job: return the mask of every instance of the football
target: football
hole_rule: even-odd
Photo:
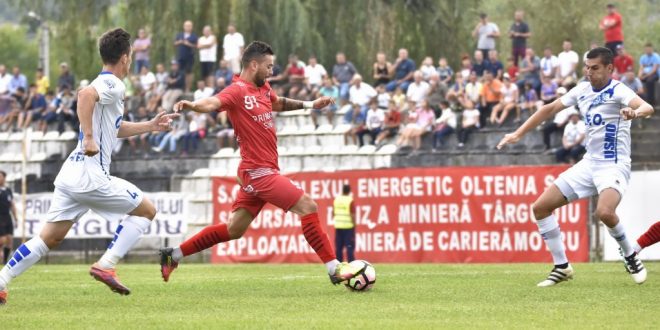
[[[360,270],[357,274],[357,276],[351,279],[345,284],[347,288],[353,291],[366,291],[372,288],[376,281],[376,273],[375,269],[372,264],[366,261],[362,260],[355,260],[349,263],[353,267],[360,268]]]

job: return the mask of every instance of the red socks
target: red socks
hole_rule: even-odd
[[[638,238],[637,242],[642,249],[654,244],[660,241],[660,220],[654,224],[643,234]]]
[[[219,224],[215,225],[207,226],[198,233],[181,244],[180,248],[184,256],[191,255],[209,248],[219,243],[229,241],[230,237],[228,232],[228,228],[226,224]]]
[[[327,235],[322,228],[319,220],[318,213],[313,213],[301,217],[302,230],[305,238],[308,243],[315,251],[324,264],[335,259],[335,256],[331,244]]]

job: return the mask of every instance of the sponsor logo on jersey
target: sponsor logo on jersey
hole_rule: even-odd
[[[103,81],[107,86],[110,89],[116,88],[114,87],[116,86],[114,81],[108,79],[104,79]]]
[[[120,116],[118,116],[115,122],[115,126],[118,130],[120,128],[122,119],[123,118],[120,114]]]
[[[606,159],[616,159],[616,144],[617,126],[613,124],[605,124],[605,134],[603,148],[603,157]]]

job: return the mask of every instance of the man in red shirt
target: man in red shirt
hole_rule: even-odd
[[[607,4],[607,10],[608,14],[602,19],[599,25],[599,28],[604,31],[605,47],[611,50],[613,54],[616,54],[616,46],[623,44],[622,17],[617,11],[614,4]]]
[[[626,52],[622,44],[617,46],[617,52],[615,57],[613,61],[614,68],[613,79],[621,79],[626,72],[630,71],[634,71],[634,62],[632,57],[628,54]]]
[[[338,284],[354,277],[359,270],[346,263],[340,263],[335,257],[332,246],[320,223],[317,211],[317,205],[298,185],[288,178],[279,174],[276,131],[272,111],[280,112],[301,109],[318,109],[326,107],[334,102],[331,97],[321,97],[313,101],[304,102],[277,96],[267,81],[272,74],[273,66],[273,50],[268,44],[255,40],[244,51],[241,62],[243,70],[240,75],[235,75],[231,85],[216,95],[195,101],[181,101],[174,105],[174,111],[192,110],[196,112],[207,113],[215,111],[227,111],[229,119],[233,124],[242,159],[238,169],[237,179],[241,187],[228,222],[208,226],[176,248],[161,248],[161,272],[164,280],[168,281],[169,277],[183,257],[205,250],[219,243],[240,238],[267,202],[288,211],[300,215],[304,237],[319,257],[326,265],[332,284]]]

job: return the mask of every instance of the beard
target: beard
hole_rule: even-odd
[[[260,87],[264,86],[266,82],[264,78],[262,77],[255,77],[255,83],[257,87]]]

